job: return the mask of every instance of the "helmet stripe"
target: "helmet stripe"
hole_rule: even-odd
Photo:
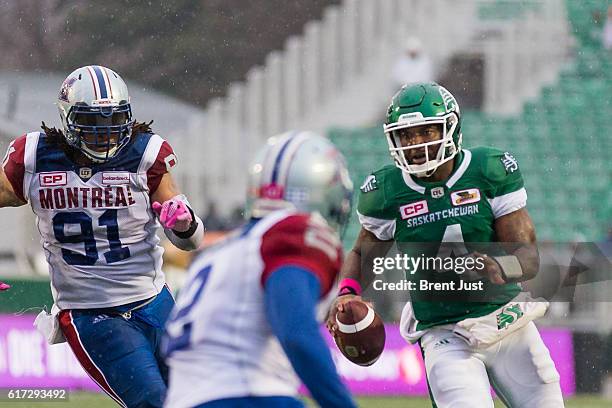
[[[113,93],[110,79],[107,68],[101,67],[104,74],[104,77],[108,86],[109,92],[110,94],[110,98],[113,99]]]
[[[95,99],[99,99],[98,94],[99,96],[98,88],[99,90],[99,88],[95,79],[94,78],[94,74],[92,74],[92,68],[89,66],[87,66],[87,72],[88,72],[92,82],[94,90]]]
[[[104,99],[108,98],[107,88],[105,83],[104,78],[102,71],[99,66],[93,66],[93,69],[95,73],[100,90],[100,99]]]
[[[284,153],[291,142],[292,142],[294,133],[296,132],[294,132],[288,136],[287,139],[282,147],[276,157],[275,162],[272,173],[271,182],[272,184],[277,183],[278,179],[279,172]]]
[[[293,161],[295,154],[299,148],[308,136],[308,132],[301,132],[292,138],[292,140],[285,153],[285,159],[281,163],[278,179],[283,181],[278,183],[286,187],[288,180],[289,170]]]

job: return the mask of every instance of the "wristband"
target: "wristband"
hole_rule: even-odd
[[[502,256],[492,257],[492,259],[496,261],[500,268],[502,276],[505,282],[509,283],[518,281],[522,278],[524,274],[520,263],[517,257],[513,255]]]
[[[192,220],[190,226],[188,230],[182,232],[176,231],[173,230],[173,233],[178,237],[182,239],[187,239],[191,237],[195,232],[197,230],[198,224],[195,215],[193,211],[189,206],[190,205],[186,205],[186,207],[189,211],[192,217]]]
[[[361,285],[357,280],[350,278],[344,278],[339,284],[339,289],[338,296],[350,294],[357,295],[357,296],[361,295],[362,291]]]

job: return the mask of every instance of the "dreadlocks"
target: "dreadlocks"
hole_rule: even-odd
[[[88,161],[82,153],[67,143],[62,131],[54,127],[48,127],[43,120],[41,127],[47,137],[48,143],[55,144],[62,148],[70,160],[78,162]],[[132,133],[130,143],[133,143],[140,134],[153,133],[151,126],[153,120],[146,122],[135,122],[132,128]]]

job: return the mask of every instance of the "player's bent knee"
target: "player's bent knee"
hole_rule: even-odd
[[[532,356],[533,363],[536,368],[537,375],[544,384],[557,383],[560,381],[560,376],[556,368],[548,350],[546,349],[536,351]]]
[[[432,365],[428,371],[428,379],[433,387],[443,392],[449,392],[467,390],[485,389],[483,381],[473,381],[475,380],[470,373],[470,365],[467,359],[462,361],[439,361]]]
[[[440,360],[431,366],[428,372],[428,380],[437,408],[448,407],[458,408],[465,407],[482,407],[484,408],[493,407],[493,403],[488,386],[488,382],[474,374],[480,371],[477,367],[473,367],[472,361],[465,360],[451,362]]]
[[[514,352],[505,357],[504,371],[511,380],[513,384],[520,385],[519,389],[526,388],[538,387],[544,384],[551,384],[559,382],[560,376],[555,366],[549,351],[541,339],[534,326],[533,328],[526,328],[525,334],[522,338],[525,344],[513,348]]]

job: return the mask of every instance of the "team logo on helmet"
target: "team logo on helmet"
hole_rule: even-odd
[[[69,102],[68,97],[68,93],[73,84],[78,80],[74,77],[70,77],[65,80],[62,85],[60,89],[59,97],[58,98],[66,102]]]
[[[270,183],[265,185],[260,188],[259,195],[261,198],[272,199],[282,199],[284,194],[284,186],[274,183]]]
[[[441,86],[439,86],[438,89],[440,94],[442,98],[447,112],[454,111],[458,112],[459,114],[459,109],[458,104],[455,98],[454,97],[448,90]]]

